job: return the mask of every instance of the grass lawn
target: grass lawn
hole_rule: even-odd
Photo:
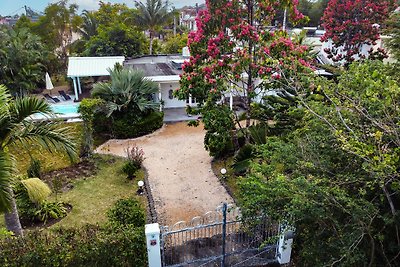
[[[76,181],[73,189],[59,196],[59,200],[69,203],[74,207],[68,216],[51,227],[57,227],[61,226],[70,227],[78,227],[88,223],[93,224],[107,221],[106,212],[118,199],[131,197],[136,195],[137,185],[137,181],[144,178],[144,172],[140,171],[135,180],[131,181],[127,180],[125,175],[120,172],[124,159],[110,156],[96,156],[96,160],[99,168],[96,175],[85,179]],[[146,199],[144,196],[140,198]]]
[[[88,224],[101,224],[107,221],[106,211],[112,207],[115,202],[120,199],[136,196],[137,186],[137,182],[144,179],[144,170],[138,171],[136,178],[132,181],[126,180],[126,175],[120,172],[124,159],[119,157],[96,155],[94,158],[98,170],[96,175],[78,180],[73,183],[74,187],[69,191],[58,195],[58,200],[69,203],[73,206],[72,211],[64,219],[50,227],[55,228],[62,226],[67,227],[79,227]],[[146,196],[137,196],[145,206],[146,200]],[[5,227],[4,220],[4,216],[1,215],[0,228]],[[49,200],[55,201],[54,193]]]

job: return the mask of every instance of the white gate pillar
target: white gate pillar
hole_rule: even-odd
[[[286,228],[285,231],[281,231],[278,242],[277,255],[277,259],[279,264],[281,264],[281,265],[290,263],[291,257],[291,253],[293,241],[294,232],[290,228]]]
[[[149,267],[161,267],[161,257],[160,236],[160,228],[158,223],[155,223],[151,224],[146,224],[145,227],[146,243],[148,255],[148,261]]]

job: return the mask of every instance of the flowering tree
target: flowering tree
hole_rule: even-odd
[[[363,59],[367,56],[372,59],[382,59],[387,57],[385,50],[381,48],[375,49],[372,46],[366,53],[362,51],[367,46],[375,45],[377,40],[380,38],[379,31],[380,26],[387,18],[389,12],[394,6],[395,1],[391,0],[331,0],[328,5],[322,19],[326,32],[321,40],[324,42],[332,41],[332,47],[324,50],[334,62],[342,62],[349,63],[359,58]]]
[[[268,27],[278,11],[287,8],[291,20],[295,23],[306,19],[297,9],[298,0],[223,0],[221,1],[206,1],[207,9],[200,12],[196,21],[198,30],[189,34],[188,43],[191,54],[190,60],[183,64],[183,73],[181,77],[180,87],[175,94],[181,99],[185,99],[190,95],[195,98],[201,105],[205,104],[211,106],[222,99],[226,92],[243,97],[246,113],[246,127],[250,126],[252,103],[256,99],[260,100],[269,89],[280,90],[290,81],[289,76],[310,66],[306,60],[307,48],[292,41],[284,31],[270,31]],[[210,111],[210,107],[205,110]]]

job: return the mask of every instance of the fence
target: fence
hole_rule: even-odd
[[[179,222],[171,227],[161,227],[161,248],[162,266],[167,267],[171,267],[186,266],[191,267],[232,266],[264,266],[269,263],[277,262],[277,246],[279,227],[277,224],[272,223],[266,218],[258,218],[250,222],[244,223],[241,218],[239,209],[225,204],[211,212],[206,213],[204,216],[193,218],[190,223],[183,222]]]

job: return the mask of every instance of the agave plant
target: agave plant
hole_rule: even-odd
[[[23,148],[35,142],[51,152],[58,151],[65,151],[72,161],[76,156],[76,145],[72,140],[72,133],[70,127],[63,127],[57,122],[43,121],[39,122],[35,122],[29,119],[30,116],[37,113],[42,113],[49,116],[54,116],[53,112],[50,106],[45,100],[34,97],[18,97],[13,99],[4,86],[0,84],[0,212],[5,212],[6,228],[18,235],[22,235],[22,231],[14,196],[11,186],[13,182],[13,175],[16,171],[16,167],[13,163],[13,157],[9,149],[10,145],[19,146]]]

